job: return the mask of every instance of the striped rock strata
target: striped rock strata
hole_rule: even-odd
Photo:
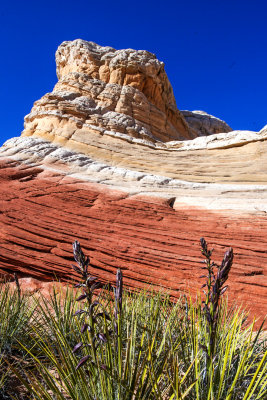
[[[171,89],[161,64],[153,57],[152,67],[148,67],[151,53],[128,50],[123,53],[82,41],[63,42],[57,54],[59,85],[67,85],[70,91],[70,76],[76,76],[73,81],[77,96],[62,99],[63,91],[53,99],[53,93],[45,96],[35,104],[31,114],[25,118],[25,129],[22,137],[10,139],[0,148],[0,186],[1,190],[0,211],[0,268],[3,273],[18,272],[21,276],[50,281],[55,275],[64,281],[76,277],[71,268],[72,257],[71,242],[77,238],[91,257],[93,273],[105,281],[114,280],[116,267],[122,268],[126,283],[132,287],[142,287],[148,283],[170,290],[171,295],[176,297],[183,291],[197,292],[201,285],[199,238],[204,236],[215,249],[215,257],[219,260],[227,246],[233,246],[235,254],[235,263],[229,279],[231,297],[249,306],[253,313],[261,317],[267,313],[267,132],[266,127],[259,132],[233,131],[211,134],[190,140],[181,140],[203,134],[204,124],[197,128],[177,111],[169,112],[169,104],[175,105]],[[107,111],[121,114],[115,128],[113,115],[104,113],[99,101],[89,117],[87,100],[81,101],[81,92],[88,82],[92,85],[84,91],[86,99],[93,96],[95,81],[136,90],[149,107],[156,107],[166,125],[147,123],[135,114],[122,111]],[[139,69],[144,83],[149,75],[149,85],[153,80],[155,98],[143,89],[148,86],[131,85],[136,80],[128,78],[128,67],[122,68],[126,60],[137,67],[137,59],[146,66]],[[124,116],[134,118],[133,130],[124,129]],[[102,126],[100,115],[107,115],[108,124]],[[117,54],[120,61],[112,61]],[[77,109],[72,105],[77,98]],[[118,73],[118,64],[124,72]],[[84,81],[79,81],[82,74]]]

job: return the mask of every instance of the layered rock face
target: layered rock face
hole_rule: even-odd
[[[133,288],[142,288],[151,283],[155,289],[168,291],[174,298],[189,291],[193,296],[203,283],[199,277],[203,274],[202,268],[199,240],[202,235],[215,250],[214,257],[219,263],[227,246],[233,246],[235,255],[234,264],[229,277],[229,297],[251,310],[252,314],[261,319],[267,312],[267,219],[265,213],[255,210],[249,214],[238,210],[231,211],[213,210],[208,209],[211,199],[206,195],[206,207],[190,206],[179,201],[185,199],[177,197],[174,208],[170,198],[130,195],[125,191],[111,189],[105,185],[72,178],[62,171],[54,170],[52,165],[46,167],[17,161],[12,157],[1,159],[0,170],[1,207],[0,220],[0,271],[10,273],[16,271],[20,277],[33,277],[43,281],[55,280],[55,276],[65,282],[76,277],[72,269],[73,258],[71,244],[76,238],[80,241],[86,254],[91,258],[90,272],[105,282],[114,282],[117,266],[123,270],[125,284]],[[253,198],[244,195],[245,201],[249,203]],[[197,198],[191,197],[192,201],[198,202]],[[241,195],[238,202],[242,202]]]
[[[7,273],[17,271],[20,276],[51,280],[55,275],[63,280],[76,278],[71,268],[72,258],[71,242],[77,238],[91,257],[91,272],[105,281],[114,280],[116,267],[122,268],[127,285],[140,288],[150,282],[156,289],[165,288],[175,297],[189,290],[193,293],[200,289],[201,261],[198,241],[203,235],[215,250],[215,256],[218,261],[227,246],[234,247],[235,261],[229,280],[231,296],[251,308],[253,313],[261,317],[267,313],[267,133],[266,126],[260,132],[234,131],[224,122],[203,112],[178,112],[171,86],[164,71],[164,66],[150,53],[144,51],[124,50],[117,51],[109,47],[101,47],[91,42],[77,41],[65,42],[59,47],[56,57],[59,81],[52,92],[36,102],[30,114],[25,117],[25,129],[21,137],[10,139],[0,148],[0,188],[1,192],[0,211],[0,272]]]

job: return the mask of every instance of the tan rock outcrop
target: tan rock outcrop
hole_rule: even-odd
[[[157,60],[153,54],[143,50],[136,51],[131,49],[121,50],[116,50],[110,47],[102,47],[94,43],[81,40],[77,40],[70,42],[63,42],[59,47],[56,53],[57,74],[59,79],[52,93],[48,93],[40,100],[36,102],[30,114],[25,117],[25,128],[24,135],[30,135],[35,132],[49,139],[57,138],[61,144],[69,140],[84,143],[88,132],[96,132],[102,135],[111,132],[117,132],[153,142],[157,140],[163,141],[192,138],[196,136],[191,133],[185,120],[177,108],[172,88],[165,72],[163,63]]]
[[[36,102],[30,114],[25,117],[25,129],[21,136],[35,136],[61,146],[68,155],[74,152],[80,154],[79,159],[92,160],[88,169],[89,176],[97,163],[104,164],[100,169],[105,181],[114,180],[114,168],[127,176],[150,174],[161,177],[156,182],[172,179],[203,183],[227,183],[260,185],[266,183],[266,129],[260,132],[234,131],[224,122],[203,112],[185,112],[185,117],[177,110],[171,86],[165,73],[163,63],[159,62],[154,55],[145,51],[137,51],[130,49],[117,51],[109,47],[102,47],[90,42],[78,40],[71,42],[64,42],[59,48],[56,54],[58,81],[53,91]],[[207,135],[184,141],[178,139],[203,135],[204,131]],[[213,133],[221,130],[230,131],[225,133]],[[83,172],[87,167],[84,160]],[[144,178],[137,177],[140,181],[144,182]]]

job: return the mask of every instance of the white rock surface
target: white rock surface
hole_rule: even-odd
[[[259,132],[249,131],[233,131],[226,133],[222,133],[205,136],[196,138],[190,141],[176,141],[168,142],[167,146],[172,149],[176,148],[180,151],[196,150],[207,149],[220,149],[234,147],[238,147],[249,143],[267,139],[267,129],[264,129]]]
[[[189,126],[191,131],[192,131],[198,136],[205,136],[217,133],[225,132],[224,133],[232,131],[229,125],[225,122],[218,118],[208,114],[206,112],[197,110],[193,111],[183,110],[181,112]]]

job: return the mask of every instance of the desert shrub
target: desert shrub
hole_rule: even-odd
[[[31,325],[31,339],[34,343],[31,348],[21,342],[21,348],[27,352],[32,361],[32,369],[13,369],[31,394],[32,399],[122,400],[158,400],[193,399],[203,400],[216,399],[220,400],[241,399],[264,399],[267,393],[266,343],[263,339],[261,329],[255,334],[254,329],[255,322],[247,324],[247,313],[234,306],[229,307],[227,299],[223,295],[233,260],[233,253],[231,249],[227,250],[220,266],[211,260],[212,253],[209,249],[205,240],[201,238],[201,247],[204,258],[204,300],[182,296],[176,303],[171,302],[167,294],[144,291],[140,293],[132,293],[123,287],[122,271],[118,270],[113,294],[90,274],[90,261],[83,253],[78,242],[74,242],[74,257],[77,263],[74,269],[80,274],[81,280],[76,286],[78,292],[68,291],[63,295],[53,292],[50,298],[39,301],[38,312],[41,323]]]

